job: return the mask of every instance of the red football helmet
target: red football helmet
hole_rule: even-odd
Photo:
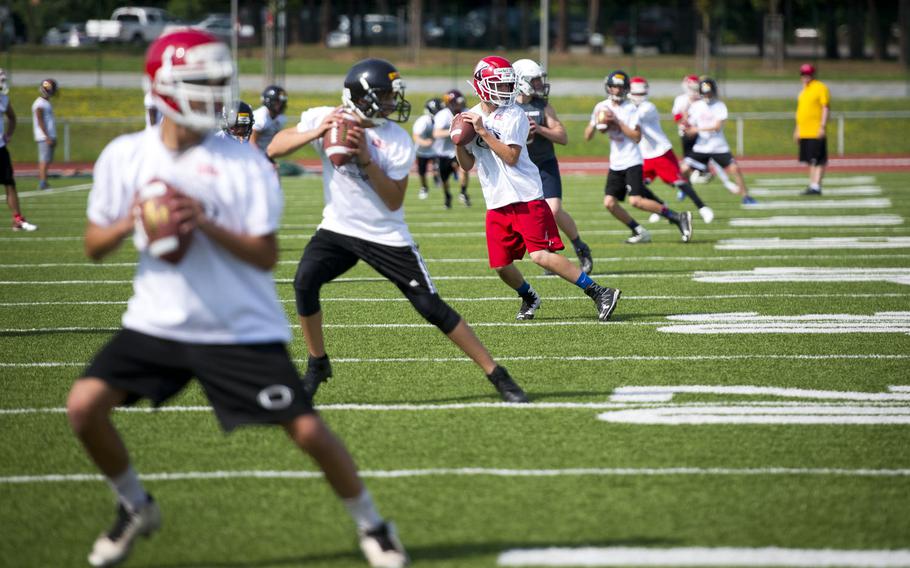
[[[684,76],[682,83],[682,87],[684,92],[693,94],[697,94],[699,89],[698,85],[699,83],[699,76],[693,74]]]
[[[646,79],[637,75],[636,77],[632,77],[630,84],[630,92],[629,96],[630,100],[637,105],[647,99],[649,89],[649,85]]]
[[[509,61],[501,57],[495,56],[489,56],[480,60],[475,67],[473,79],[470,83],[478,97],[484,102],[498,106],[506,106],[513,102],[517,94],[515,87],[516,83],[516,75]]]
[[[800,76],[809,76],[814,77],[816,74],[816,69],[814,65],[810,63],[805,63],[800,66]]]
[[[223,109],[233,107],[233,83],[234,69],[229,48],[210,34],[198,30],[186,29],[161,36],[149,46],[146,57],[145,81],[159,111],[178,124],[200,131],[212,130],[220,126]]]

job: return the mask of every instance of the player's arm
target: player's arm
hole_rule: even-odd
[[[103,226],[89,221],[84,236],[84,249],[87,256],[95,261],[99,261],[119,247],[123,240],[133,233],[135,221],[134,216],[132,212],[108,226]]]
[[[725,121],[723,120],[718,120],[713,123],[703,126],[693,128],[694,133],[701,132],[712,132],[719,131],[723,128]]]
[[[617,118],[615,122],[620,128],[623,134],[637,144],[641,139],[642,135],[640,126],[630,127],[625,123]]]
[[[568,141],[568,137],[566,129],[557,116],[555,110],[551,105],[547,104],[544,110],[546,118],[547,126],[537,125],[536,132],[546,138],[557,144],[566,145]]]
[[[826,128],[829,117],[830,111],[829,105],[822,105],[822,113],[820,126],[818,136],[820,138],[826,138]]]
[[[312,141],[322,137],[338,120],[338,114],[333,112],[325,116],[319,125],[312,129],[300,132],[296,126],[289,127],[278,132],[272,140],[266,150],[267,156],[272,159],[279,158],[294,152]],[[252,144],[253,139],[251,134],[250,140]],[[256,134],[255,129],[253,134]]]
[[[12,107],[11,103],[8,103],[5,113],[7,119],[6,122],[6,129],[4,135],[4,139],[8,142],[12,137],[17,125],[17,118],[15,113]]]
[[[47,143],[53,146],[55,143],[55,139],[49,135],[47,129],[46,129],[44,109],[40,107],[36,109],[36,122],[39,129],[43,134]]]
[[[356,164],[367,177],[368,182],[391,211],[396,211],[402,207],[408,182],[408,177],[398,180],[391,179],[372,158],[366,142],[366,134],[364,128],[352,128],[348,135],[348,139],[357,145],[358,149],[357,153],[353,158]]]
[[[499,140],[490,130],[486,129],[481,116],[474,113],[469,112],[464,114],[467,120],[471,122],[474,127],[477,136],[483,139],[487,145],[506,165],[515,166],[519,159],[521,152],[522,146],[518,144],[506,144]]]
[[[427,139],[423,138],[417,134],[413,134],[412,137],[416,145],[422,147],[427,147],[431,146],[433,142],[433,138]]]
[[[469,171],[475,166],[475,157],[467,150],[465,146],[461,146],[455,145],[456,155],[456,159],[460,167],[465,171]]]

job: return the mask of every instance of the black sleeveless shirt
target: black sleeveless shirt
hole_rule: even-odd
[[[533,163],[538,164],[556,158],[553,142],[538,133],[527,145],[529,156]],[[546,116],[544,110],[548,103],[546,100],[538,97],[533,97],[530,102],[524,104],[516,102],[517,105],[524,110],[527,116],[539,126],[548,126]]]

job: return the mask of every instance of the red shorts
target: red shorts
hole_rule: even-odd
[[[525,251],[532,252],[543,250],[553,252],[565,249],[554,217],[547,203],[542,198],[534,201],[515,203],[487,211],[486,218],[486,230],[489,264],[493,269],[506,266],[514,261],[523,258]]]
[[[643,178],[649,183],[656,178],[659,178],[667,184],[671,185],[684,180],[681,174],[678,161],[672,149],[671,149],[659,157],[643,160]]]

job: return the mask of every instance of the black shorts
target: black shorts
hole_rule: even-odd
[[[682,152],[683,158],[691,155],[698,136],[686,137],[688,136],[680,136],[681,142]]]
[[[827,165],[827,138],[809,139],[801,138],[799,141],[799,161],[814,166]]]
[[[709,154],[693,152],[685,158],[685,163],[693,168],[702,172],[708,172],[708,162],[713,159],[719,166],[725,169],[736,162],[730,152]]]
[[[4,185],[15,186],[14,173],[10,155],[7,147],[5,146],[0,147],[0,184]]]
[[[298,373],[283,343],[245,344],[194,344],[159,338],[123,328],[99,352],[83,373],[83,377],[97,377],[113,387],[126,391],[128,395],[125,405],[130,405],[146,397],[157,407],[181,391],[194,377],[199,381],[223,429],[229,431],[244,424],[273,424],[287,422],[298,416],[315,412],[304,391]]]
[[[543,195],[545,199],[552,198],[562,198],[562,186],[558,160],[554,158],[537,164],[543,188]]]
[[[398,287],[419,313],[447,334],[455,328],[461,319],[460,315],[441,300],[431,279],[425,263],[416,246],[388,246],[326,230],[319,229],[306,246],[298,267],[294,282],[298,315],[309,316],[320,311],[318,297],[314,300],[312,291],[333,280],[350,269],[361,259]]]
[[[643,169],[642,165],[637,165],[624,170],[617,171],[611,169],[608,174],[604,194],[615,197],[619,201],[623,201],[627,195],[646,197],[646,198],[657,200],[653,193],[643,185]]]
[[[449,178],[453,176],[457,179],[458,175],[457,174],[459,166],[458,162],[454,157],[452,158],[440,156],[438,159],[437,164],[439,175],[442,182],[446,182]]]
[[[429,164],[437,159],[434,157],[425,157],[417,156],[417,168],[419,175],[423,176],[427,174]]]

